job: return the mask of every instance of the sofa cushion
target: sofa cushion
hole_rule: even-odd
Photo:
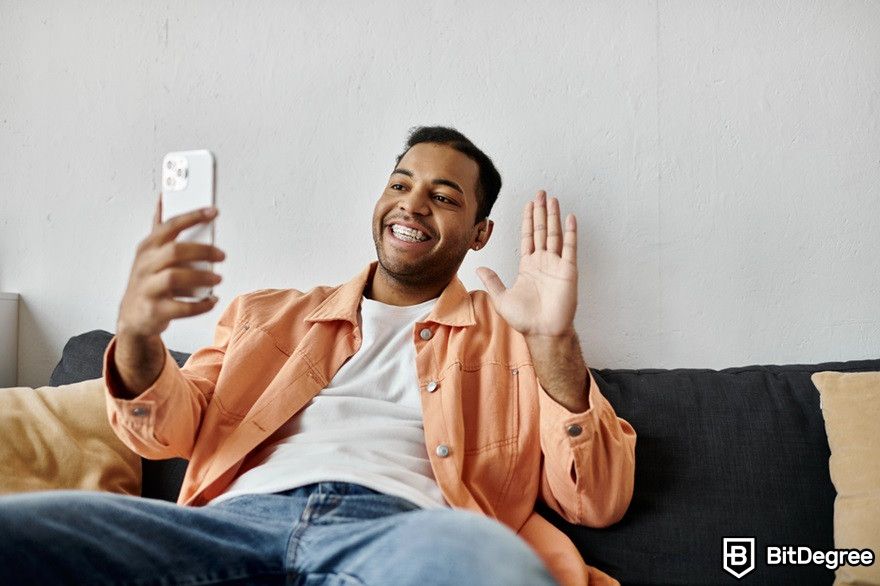
[[[831,453],[829,465],[831,477],[837,492],[834,507],[834,535],[835,547],[843,549],[871,549],[877,557],[880,553],[880,436],[877,432],[880,419],[880,372],[841,373],[837,372],[819,372],[810,377],[821,395],[821,405]],[[842,566],[836,570],[835,586],[852,585],[880,585],[880,559],[870,566]]]
[[[723,537],[756,537],[756,568],[742,579],[755,584],[831,584],[835,574],[823,566],[765,566],[766,545],[804,545],[825,550],[833,548],[833,507],[835,492],[828,470],[829,450],[816,390],[809,375],[820,370],[863,371],[880,369],[880,359],[811,365],[751,366],[722,369],[615,369],[593,370],[598,385],[620,416],[631,422],[637,433],[634,499],[622,521],[608,528],[596,529],[570,525],[543,504],[538,510],[574,539],[586,562],[596,566],[628,585],[654,583],[699,584],[737,582],[722,569]]]
[[[103,383],[100,378],[57,387],[46,386],[38,388],[18,387],[0,389],[0,494],[59,489],[94,490],[136,495],[141,493],[141,459],[119,440],[107,422]]]
[[[49,384],[54,386],[102,377],[103,355],[114,334],[103,330],[94,330],[70,338],[64,347],[61,359],[54,369]],[[187,464],[186,460],[178,458],[164,460],[142,460],[142,496],[176,502]],[[183,366],[191,354],[170,350],[172,356],[179,366]]]

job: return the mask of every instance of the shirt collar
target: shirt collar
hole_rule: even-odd
[[[378,261],[373,261],[355,277],[335,290],[304,319],[310,322],[344,320],[357,327],[357,314],[366,284],[378,265]],[[470,326],[475,324],[473,303],[471,297],[458,277],[454,277],[444,289],[426,320],[450,326]]]

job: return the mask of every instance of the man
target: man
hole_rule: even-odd
[[[0,575],[40,582],[237,583],[350,584],[610,584],[616,581],[585,564],[568,538],[533,511],[539,498],[571,522],[601,527],[618,521],[627,509],[633,489],[635,432],[604,399],[583,360],[573,326],[577,299],[576,221],[570,214],[562,225],[558,201],[542,192],[523,209],[520,274],[509,290],[487,267],[477,271],[488,291],[467,292],[455,274],[468,251],[485,247],[494,227],[488,216],[502,182],[490,159],[454,128],[425,127],[413,131],[375,206],[372,229],[378,258],[347,284],[310,290],[264,289],[235,297],[220,317],[212,346],[197,350],[180,370],[159,337],[172,319],[209,311],[217,299],[187,304],[171,298],[220,281],[217,275],[183,266],[197,260],[221,261],[225,255],[215,247],[173,241],[183,229],[215,218],[196,212],[160,222],[157,208],[153,231],[139,246],[113,338],[103,357],[108,413],[113,429],[126,444],[146,458],[182,457],[190,460],[177,505],[128,496],[62,492],[0,500]]]

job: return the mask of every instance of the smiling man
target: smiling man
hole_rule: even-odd
[[[502,182],[490,159],[457,130],[442,127],[414,128],[374,209],[372,228],[377,258],[346,284],[309,289],[263,289],[236,296],[219,318],[212,346],[198,349],[180,369],[159,337],[172,319],[209,311],[216,299],[186,304],[171,298],[220,281],[215,275],[185,267],[194,260],[222,260],[221,250],[173,241],[182,230],[216,216],[192,213],[160,223],[158,208],[152,232],[139,246],[114,336],[103,357],[107,408],[113,430],[131,448],[147,458],[183,457],[190,460],[177,505],[122,495],[62,492],[0,497],[0,581],[49,583],[153,580],[164,583],[503,584],[617,584],[611,577],[585,564],[569,538],[533,510],[542,501],[570,522],[601,528],[621,519],[633,491],[635,432],[602,395],[581,354],[573,323],[577,301],[577,224],[572,214],[562,222],[558,200],[541,191],[522,209],[520,271],[509,290],[491,269],[477,269],[487,291],[466,291],[456,274],[467,252],[484,248],[494,229],[489,216]]]
[[[443,143],[431,142],[416,142],[400,157],[374,210],[373,235],[379,264],[369,286],[368,297],[393,305],[410,305],[436,298],[455,276],[468,250],[478,249],[487,242],[492,230],[492,221],[486,218],[500,187],[501,179],[491,162],[486,157],[488,190],[481,189],[479,164],[473,158]],[[440,129],[423,129],[412,136],[417,140],[434,133],[441,138],[447,135]]]

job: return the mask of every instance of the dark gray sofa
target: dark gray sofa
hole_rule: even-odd
[[[831,584],[835,573],[821,566],[768,566],[763,563],[763,548],[769,545],[806,545],[815,550],[833,549],[833,505],[835,493],[828,471],[829,452],[818,394],[809,377],[814,371],[880,371],[880,359],[807,365],[751,366],[722,369],[592,369],[598,385],[620,416],[631,422],[637,433],[635,493],[626,517],[610,528],[596,529],[570,525],[543,504],[538,510],[574,539],[586,562],[600,568],[626,584]],[[113,334],[96,330],[70,338],[48,384],[55,386],[100,377],[103,353]],[[143,461],[143,497],[175,501],[187,462],[177,459],[164,461]],[[756,569],[739,580],[722,570],[722,537],[756,537]],[[181,367],[190,354],[171,351]]]

